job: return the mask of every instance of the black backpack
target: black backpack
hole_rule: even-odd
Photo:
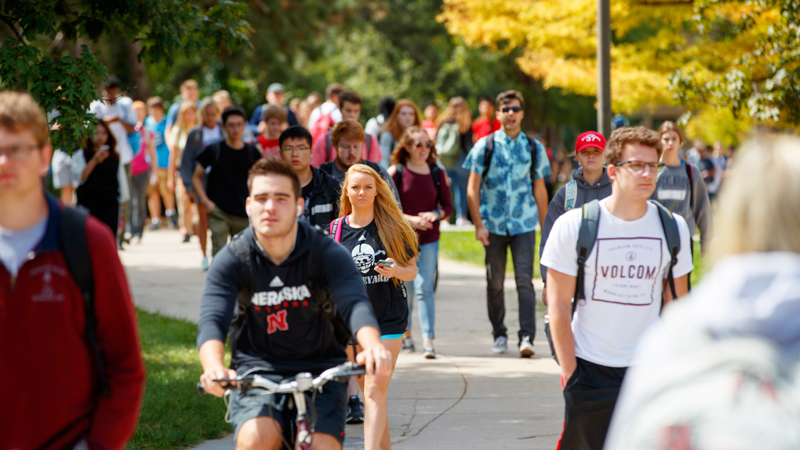
[[[583,205],[583,213],[576,247],[578,256],[578,272],[576,282],[576,290],[572,305],[572,313],[573,317],[579,302],[585,303],[584,282],[585,263],[595,243],[599,225],[600,209],[598,199]],[[680,250],[680,236],[677,223],[671,212],[656,201],[647,201],[657,208],[666,239],[671,259],[668,274],[668,282],[673,299],[677,299],[673,274],[673,269],[677,261],[677,256]]]
[[[308,227],[306,239],[311,239],[310,248],[310,254],[306,257],[308,281],[308,286],[317,305],[324,313],[332,327],[336,341],[343,347],[354,342],[353,335],[332,298],[327,285],[322,281],[319,262],[322,248],[328,240],[327,236],[312,227]],[[229,336],[232,360],[236,357],[237,341],[242,331],[247,311],[252,302],[254,291],[253,279],[257,276],[255,272],[256,265],[254,259],[256,255],[244,236],[249,233],[245,230],[232,238],[229,245],[239,261],[241,268],[240,290],[237,299],[237,309],[231,324]]]
[[[61,217],[59,227],[59,247],[69,271],[81,292],[83,298],[86,327],[86,340],[93,355],[97,373],[97,379],[95,385],[95,393],[103,397],[107,397],[111,390],[105,372],[105,357],[98,344],[96,334],[97,322],[95,312],[95,288],[91,261],[87,243],[86,228],[87,215],[75,208],[64,206],[61,212]]]
[[[599,224],[600,208],[598,199],[583,205],[582,209],[583,213],[576,246],[577,252],[578,271],[576,279],[575,293],[571,307],[571,313],[573,318],[579,302],[585,305],[584,278],[585,263],[596,241]],[[668,282],[673,299],[677,298],[672,270],[677,262],[677,256],[680,250],[680,236],[676,220],[670,211],[657,202],[653,201],[647,201],[657,207],[661,223],[663,228],[671,258],[668,275]],[[549,323],[545,323],[545,331],[554,359],[556,355],[549,327]]]
[[[487,137],[484,158],[484,167],[482,177],[483,182],[485,183],[488,175],[494,150],[494,138],[495,134],[494,132]],[[537,141],[526,134],[525,135],[528,141],[531,155],[530,178],[532,184],[534,181],[535,171],[537,159],[537,147],[536,145]]]

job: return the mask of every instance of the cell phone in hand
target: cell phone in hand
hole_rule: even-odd
[[[390,267],[394,264],[393,263],[392,261],[384,260],[379,260],[377,264],[379,266],[385,266]]]

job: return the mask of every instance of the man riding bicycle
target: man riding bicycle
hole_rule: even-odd
[[[204,372],[200,379],[205,391],[219,397],[225,393],[225,384],[213,380],[234,378],[245,371],[257,371],[276,382],[303,371],[316,374],[346,361],[345,349],[335,324],[341,319],[364,350],[357,355],[357,363],[366,365],[368,374],[390,374],[391,355],[381,343],[379,329],[361,277],[350,256],[343,248],[310,226],[297,220],[304,210],[300,183],[292,167],[282,161],[260,160],[251,169],[248,176],[249,196],[245,204],[252,224],[216,255],[209,270],[202,299],[197,342]],[[235,390],[231,395],[230,418],[235,428],[236,449],[260,448],[281,449],[284,429],[291,425],[291,396],[260,392],[258,396],[249,396]],[[314,397],[313,408],[317,414],[312,449],[341,449],[344,438],[346,407],[345,383],[330,382]],[[230,370],[224,366],[225,341],[235,309],[239,310],[231,334],[232,361]],[[325,307],[329,297],[339,314]]]

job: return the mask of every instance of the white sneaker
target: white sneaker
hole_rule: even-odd
[[[463,217],[458,217],[456,220],[455,225],[458,226],[465,226],[472,225],[472,224],[467,218]]]
[[[497,337],[494,343],[492,350],[495,353],[506,353],[508,349],[507,341],[507,337],[503,336],[498,336],[500,337]]]
[[[423,342],[423,357],[426,359],[435,359],[436,357],[436,353],[433,347],[433,344],[431,339],[424,339]]]
[[[206,271],[208,270],[209,266],[209,261],[207,256],[204,256],[202,261],[201,264],[201,271],[205,272]]]
[[[525,357],[527,358],[531,357],[535,354],[533,344],[532,346],[531,340],[529,336],[523,336],[520,343],[519,348],[520,353],[521,357]]]

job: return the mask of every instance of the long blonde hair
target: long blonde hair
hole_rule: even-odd
[[[725,180],[720,196],[718,214],[714,221],[717,226],[711,252],[714,263],[725,256],[753,252],[771,252],[778,251],[800,253],[800,205],[794,196],[800,191],[800,159],[796,158],[800,151],[800,139],[786,136],[765,138],[748,142],[737,156],[734,166]]]
[[[347,194],[347,188],[351,174],[362,173],[371,176],[376,181],[377,194],[373,206],[375,222],[377,226],[380,239],[387,252],[387,256],[394,259],[401,266],[406,266],[411,259],[417,256],[418,242],[416,233],[405,218],[402,211],[397,204],[393,193],[388,183],[372,168],[363,164],[355,164],[347,170],[342,188],[339,217],[344,217],[352,213],[352,205]],[[407,254],[410,249],[412,254]]]
[[[193,115],[196,119],[198,114],[198,110],[197,106],[195,102],[187,101],[182,101],[178,114],[176,125],[178,129],[187,134],[196,124],[190,125],[186,122],[185,113],[188,110],[193,109],[194,113]]]

